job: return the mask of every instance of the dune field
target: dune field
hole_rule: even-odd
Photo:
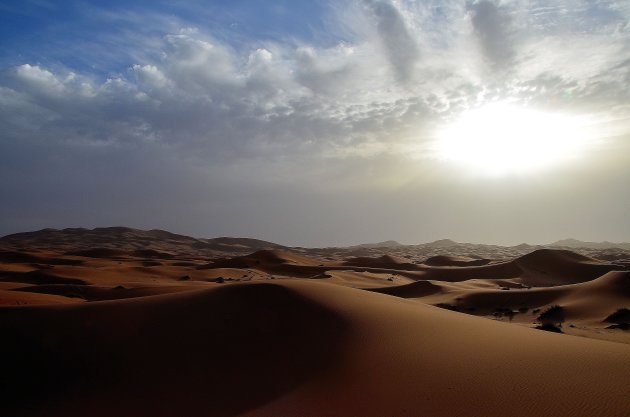
[[[4,361],[0,390],[0,416],[311,416],[315,417],[338,416],[630,416],[630,253],[623,249],[520,245],[511,248],[444,241],[411,246],[388,242],[344,248],[291,248],[260,240],[231,238],[199,239],[156,230],[150,231],[120,228],[45,230],[6,236],[0,239],[0,353]]]

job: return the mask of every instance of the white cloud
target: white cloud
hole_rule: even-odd
[[[201,28],[195,29],[167,17],[152,16],[150,21],[167,22],[168,33],[155,34],[155,24],[134,45],[132,33],[123,55],[129,59],[127,70],[104,77],[67,68],[28,63],[0,72],[0,146],[5,155],[19,155],[39,143],[49,152],[40,156],[42,177],[48,170],[61,169],[46,158],[53,154],[70,164],[85,159],[94,162],[95,178],[111,176],[118,181],[139,175],[148,183],[154,175],[174,188],[187,189],[180,180],[166,179],[169,175],[186,175],[198,195],[207,182],[227,195],[232,184],[279,184],[324,189],[361,187],[364,182],[386,188],[423,173],[432,178],[433,162],[426,157],[424,147],[438,123],[484,101],[507,99],[537,107],[554,106],[570,111],[614,114],[616,134],[626,134],[630,127],[618,121],[629,116],[630,30],[627,25],[630,10],[621,3],[598,3],[595,15],[568,2],[559,2],[552,8],[545,2],[514,1],[470,3],[468,7],[462,1],[356,1],[339,10],[340,32],[346,35],[335,44],[319,45],[288,39],[285,43],[257,40],[235,46]],[[141,14],[128,13],[121,17],[132,23],[141,21]],[[145,158],[151,158],[150,168],[139,168]],[[114,173],[105,162],[95,162],[99,157],[117,168]],[[189,197],[207,204],[209,197]],[[79,181],[64,173],[67,182]]]
[[[161,71],[154,65],[141,65],[135,64],[131,67],[137,76],[140,84],[144,84],[150,87],[158,88],[166,88],[170,86],[170,82]]]
[[[15,72],[17,79],[23,82],[26,89],[36,92],[47,94],[57,94],[63,92],[64,88],[62,82],[55,77],[52,72],[42,68],[28,64],[19,65],[15,70]]]
[[[80,122],[84,125],[73,129],[79,137],[112,139],[130,136],[115,127],[144,126],[138,131],[173,144],[195,145],[201,153],[246,152],[249,146],[263,152],[261,144],[278,146],[285,152],[299,152],[305,147],[330,155],[330,147],[360,146],[363,141],[373,149],[379,139],[391,147],[401,140],[399,134],[407,129],[426,130],[428,117],[456,112],[485,99],[507,97],[534,101],[549,91],[548,80],[556,78],[564,85],[573,85],[574,102],[581,101],[580,92],[592,98],[600,87],[608,90],[625,83],[623,69],[615,69],[628,58],[628,33],[615,17],[628,11],[609,7],[611,15],[579,21],[590,30],[577,35],[569,28],[551,25],[572,10],[565,7],[551,8],[535,5],[529,15],[520,1],[497,3],[486,0],[473,3],[466,9],[458,2],[389,2],[381,0],[359,2],[351,13],[341,15],[356,37],[332,47],[272,43],[252,46],[248,51],[237,50],[196,28],[185,27],[150,42],[156,50],[143,54],[160,58],[129,64],[129,72],[98,82],[89,76],[48,69],[27,63],[13,70],[13,76],[3,76],[5,88],[28,97],[29,101],[56,114],[56,124],[51,129]],[[483,60],[495,67],[509,68],[500,78],[484,69]],[[468,38],[477,33],[482,54]],[[124,19],[136,19],[134,14],[125,14]],[[62,138],[73,134],[56,132]]]

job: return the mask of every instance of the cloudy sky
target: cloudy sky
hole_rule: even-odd
[[[630,4],[626,1],[460,0],[235,1],[102,1],[3,0],[0,9],[0,235],[49,227],[125,226],[163,229],[200,237],[249,236],[291,245],[316,246],[343,245],[394,239],[406,244],[442,239],[497,244],[544,243],[568,237],[590,240],[630,241]]]

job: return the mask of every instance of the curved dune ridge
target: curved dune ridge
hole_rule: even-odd
[[[318,262],[314,260],[294,253],[289,251],[279,250],[261,250],[248,255],[216,260],[207,266],[216,267],[231,267],[244,268],[256,266],[263,266],[285,264],[308,266],[316,265]]]
[[[0,250],[0,262],[16,263],[18,262],[36,264],[61,265],[79,265],[83,263],[81,260],[65,258],[49,252],[37,252],[33,253],[15,250]]]
[[[462,307],[468,308],[473,307],[480,311],[501,308],[510,308],[516,310],[522,307],[537,308],[553,304],[563,306],[567,320],[591,319],[598,322],[617,307],[630,305],[630,271],[612,271],[592,281],[581,283],[545,288],[521,289],[515,289],[508,291],[494,290],[472,291],[467,294],[460,296],[459,302]]]
[[[507,257],[492,254],[514,253],[514,248],[486,247],[481,255],[472,244],[442,245],[421,248],[401,246],[353,249],[289,249],[249,239],[195,239],[159,231],[146,232],[125,228],[43,231],[44,240],[38,241],[37,233],[0,240],[0,354],[5,360],[0,385],[0,416],[22,417],[91,416],[310,416],[534,416],[630,416],[630,391],[626,380],[630,365],[630,272],[622,262],[607,262],[564,250],[536,250]],[[564,334],[533,330],[537,326]],[[57,248],[46,247],[59,238]]]
[[[199,267],[199,269],[206,269],[229,268],[245,269],[252,268],[267,273],[287,276],[306,277],[313,277],[325,271],[324,265],[319,261],[288,251],[280,250],[261,250],[249,255],[217,259],[208,264]]]
[[[442,266],[426,267],[425,271],[431,279],[450,282],[463,281],[473,279],[497,279],[518,278],[522,276],[523,270],[513,261],[509,261],[489,265],[457,267],[449,266]]]
[[[514,261],[524,272],[522,279],[531,285],[556,285],[583,282],[597,278],[605,273],[615,269],[613,265],[566,250],[540,249],[517,259]]]
[[[9,341],[0,346],[2,357],[12,359],[3,370],[3,408],[11,415],[79,416],[143,415],[164,416],[189,415],[230,416],[258,406],[278,397],[337,363],[349,325],[339,316],[288,287],[265,284],[225,287],[214,290],[139,299],[85,304],[72,308],[51,307],[0,310],[0,328]]]
[[[353,266],[386,269],[413,270],[419,270],[420,268],[406,259],[389,255],[383,255],[379,257],[358,257],[350,258],[344,261],[342,265]]]
[[[365,290],[385,294],[403,298],[416,298],[431,295],[442,291],[442,287],[429,281],[419,281],[396,286],[376,288],[369,288]]]
[[[571,324],[573,328],[566,328],[565,331],[574,332],[574,328],[586,325],[595,328],[604,328],[603,319],[616,310],[630,305],[630,271],[611,271],[591,281],[547,287],[527,288],[514,287],[510,288],[503,287],[499,288],[492,284],[492,280],[471,283],[461,282],[418,281],[413,283],[379,288],[372,288],[368,290],[403,298],[408,298],[476,315],[489,316],[508,313],[510,320],[522,323],[531,323],[535,321],[539,312],[556,304],[562,308],[564,321]]]
[[[33,270],[28,272],[6,272],[2,273],[1,281],[17,282],[29,284],[43,285],[56,284],[87,285],[87,282],[81,279],[65,277],[46,270]]]
[[[592,282],[592,286],[599,286],[612,287],[618,290],[623,290],[627,295],[630,291],[630,271],[612,271],[603,275],[597,279]]]
[[[479,266],[488,264],[491,260],[483,259],[478,259],[465,256],[443,255],[437,255],[428,258],[422,263],[429,266]]]
[[[475,279],[494,279],[519,278],[519,282],[526,285],[543,286],[554,286],[589,281],[617,268],[617,266],[565,250],[549,249],[539,249],[510,261],[478,266],[430,266],[424,270],[429,274],[429,279],[453,282]],[[445,256],[444,259],[452,259]]]
[[[198,291],[135,299],[62,306],[40,306],[0,309],[0,331],[9,336],[0,347],[2,357],[12,359],[5,364],[1,388],[4,411],[13,416],[172,416],[177,415],[240,416],[435,416],[532,416],[625,416],[629,413],[627,377],[630,371],[630,346],[542,332],[455,313],[389,296],[319,282],[286,280],[274,283],[245,283]]]

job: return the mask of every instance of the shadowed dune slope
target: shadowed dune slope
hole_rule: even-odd
[[[60,304],[73,304],[85,301],[83,299],[71,298],[65,295],[58,295],[47,293],[12,291],[0,289],[0,306],[12,306],[35,305]],[[3,335],[5,338],[7,335]]]
[[[583,282],[592,280],[614,269],[613,265],[566,250],[550,249],[541,249],[518,258],[514,261],[524,272],[522,278],[523,282],[531,285],[542,286],[548,286],[568,284]]]
[[[451,266],[441,267],[430,267],[426,271],[428,275],[428,279],[453,282],[463,281],[473,279],[502,279],[517,278],[521,276],[523,272],[513,261],[480,266],[475,266],[455,267]]]
[[[409,270],[417,270],[421,269],[417,265],[412,263],[405,259],[388,255],[383,255],[379,257],[358,257],[350,258],[344,261],[343,265],[360,267],[364,267],[386,269]]]
[[[2,416],[175,416],[182,415],[267,417],[288,416],[320,417],[447,416],[627,416],[630,410],[627,376],[630,372],[630,346],[542,332],[451,312],[394,297],[312,281],[284,280],[273,283],[234,284],[213,289],[128,300],[85,303],[79,305],[0,308],[0,330],[5,337],[0,353],[7,360],[0,386]]]
[[[32,253],[20,251],[4,250],[0,250],[0,262],[15,263],[28,263],[37,264],[60,265],[79,265],[84,262],[80,260],[64,258],[55,254],[37,252],[39,253]]]
[[[52,307],[0,309],[0,328],[7,341],[0,346],[2,357],[10,360],[3,369],[0,406],[5,410],[0,414],[15,416],[176,416],[180,415],[231,416],[273,400],[337,364],[349,333],[349,325],[337,314],[321,306],[288,287],[259,283],[254,285],[231,286],[182,294],[86,304],[73,308]]]
[[[607,289],[624,295],[630,297],[630,271],[612,271],[605,274],[591,283],[591,287],[593,290],[598,289]]]
[[[614,308],[630,305],[630,271],[612,271],[592,281],[544,288],[520,289],[513,289],[509,291],[491,290],[477,291],[462,295],[459,301],[462,307],[474,307],[479,310],[489,310],[499,306],[508,308],[517,309],[521,307],[535,308],[551,304],[559,304],[568,309],[568,318],[602,318]]]
[[[87,285],[87,282],[81,279],[60,276],[52,272],[48,272],[45,270],[33,270],[28,272],[0,272],[0,282],[16,282],[28,284],[42,285],[55,284],[83,285]]]
[[[422,280],[423,281],[419,281],[401,285],[377,288],[366,288],[367,291],[390,295],[403,298],[410,298],[423,297],[437,293],[441,291],[441,287],[430,282]]]
[[[490,261],[486,259],[477,259],[463,256],[443,255],[438,255],[428,258],[422,263],[429,266],[479,266],[488,264]]]
[[[319,264],[318,261],[292,252],[281,250],[261,250],[245,256],[239,256],[231,258],[214,260],[208,267],[236,267],[241,268],[285,264],[291,264],[296,265],[311,266]]]
[[[472,279],[498,279],[519,278],[523,284],[537,286],[550,286],[563,285],[588,281],[592,280],[616,268],[616,266],[566,250],[550,249],[539,249],[516,259],[512,261],[480,266],[433,266],[427,269],[429,279],[454,282]]]
[[[261,250],[248,255],[217,259],[206,265],[201,266],[197,269],[236,268],[252,268],[269,273],[294,276],[305,277],[313,276],[325,270],[321,261],[303,256],[292,252],[281,250]]]
[[[128,288],[121,285],[116,287],[109,287],[90,285],[50,284],[52,285],[37,285],[13,288],[12,292],[47,294],[90,301],[98,301],[142,297],[188,291],[193,291],[201,289],[200,286],[190,285],[142,285]]]

